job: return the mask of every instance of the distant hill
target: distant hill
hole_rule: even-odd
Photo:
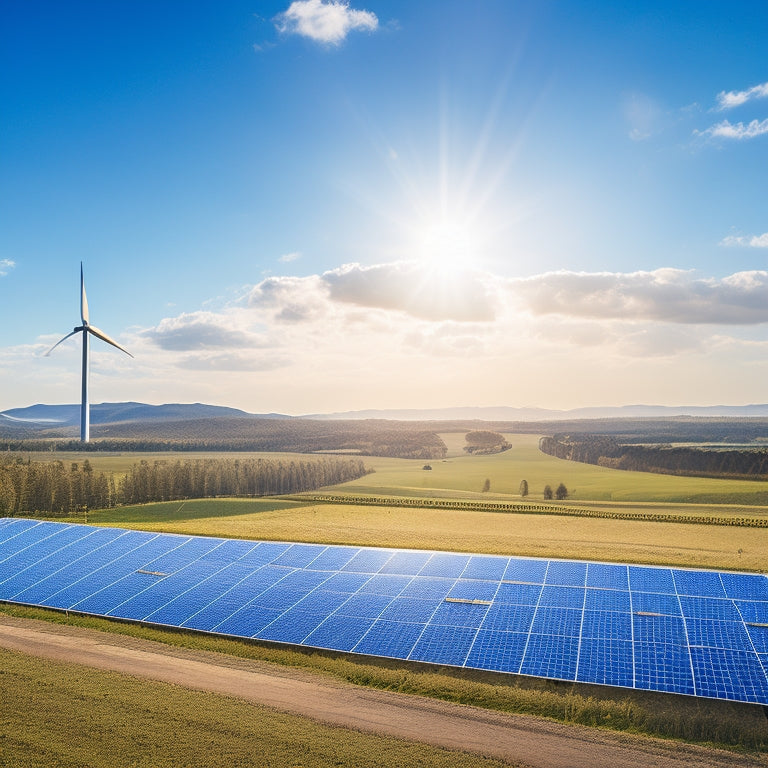
[[[96,404],[91,407],[91,450],[120,450],[153,451],[173,450],[337,452],[430,459],[443,457],[447,449],[440,433],[476,430],[547,435],[568,435],[570,440],[582,435],[608,435],[623,444],[705,442],[768,445],[768,405],[696,407],[628,406],[617,408],[589,408],[566,411],[514,408],[466,408],[366,411],[298,417],[275,414],[250,414],[238,409],[196,403],[153,405],[129,402]],[[0,447],[9,450],[79,450],[79,405],[37,405],[0,412]]]
[[[90,414],[92,424],[151,423],[167,421],[183,421],[210,418],[254,417],[263,418],[291,418],[278,414],[263,414],[258,416],[233,408],[196,403],[192,404],[175,404],[151,405],[133,402],[124,403],[104,403],[91,405]],[[24,408],[16,408],[0,412],[0,426],[7,428],[46,429],[78,425],[80,418],[80,405],[51,405],[38,404]]]
[[[313,414],[296,417],[276,413],[252,414],[239,409],[198,403],[151,405],[134,402],[91,404],[91,425],[109,425],[144,424],[148,426],[164,422],[182,422],[218,419],[289,419],[349,421],[372,420],[415,422],[534,422],[538,423],[609,419],[750,418],[768,418],[768,403],[739,406],[677,406],[631,405],[612,407],[592,407],[564,410],[518,407],[457,407],[437,409],[375,409],[341,412]],[[10,409],[0,413],[0,432],[19,430],[35,432],[39,430],[55,430],[79,425],[80,408],[78,404],[56,405],[37,404],[27,407]]]
[[[737,406],[716,405],[712,406],[662,406],[637,404],[611,407],[589,407],[567,410],[557,410],[528,407],[459,407],[436,409],[404,409],[364,410],[308,415],[301,418],[322,419],[379,419],[409,421],[490,421],[497,422],[560,421],[584,419],[631,419],[689,417],[714,417],[725,418],[768,417],[768,404]]]

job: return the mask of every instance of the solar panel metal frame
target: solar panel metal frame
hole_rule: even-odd
[[[499,672],[768,705],[768,577],[763,575],[651,566],[313,544],[249,541],[155,533],[2,517],[0,521],[0,600],[257,640]]]

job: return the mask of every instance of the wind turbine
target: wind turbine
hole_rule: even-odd
[[[88,389],[89,371],[89,334],[94,336],[122,351],[133,358],[133,355],[99,329],[89,324],[89,313],[83,275],[83,266],[81,261],[81,317],[82,325],[75,328],[52,347],[44,356],[50,355],[52,351],[64,341],[77,333],[82,333],[82,364],[80,438],[83,443],[89,443],[90,423]]]

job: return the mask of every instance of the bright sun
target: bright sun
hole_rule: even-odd
[[[470,268],[477,257],[480,245],[479,238],[470,223],[458,217],[440,216],[421,223],[415,235],[414,250],[417,259],[435,268],[449,272],[460,272]]]

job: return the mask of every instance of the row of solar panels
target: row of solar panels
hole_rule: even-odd
[[[568,561],[384,549],[214,539],[3,518],[0,522],[0,600],[31,604],[284,643],[542,677],[673,692],[768,704],[768,579],[761,575]]]

